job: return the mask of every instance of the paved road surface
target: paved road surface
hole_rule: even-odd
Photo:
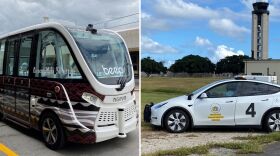
[[[254,154],[251,156],[279,156],[280,154],[280,142],[278,142],[265,146],[264,153],[258,154]]]

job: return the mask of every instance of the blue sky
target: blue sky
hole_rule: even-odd
[[[158,61],[164,61],[166,66],[170,66],[174,61],[187,55],[192,54],[208,57],[211,61],[215,63],[220,59],[230,55],[246,55],[251,56],[251,19],[252,3],[257,0],[142,0],[142,37],[141,44],[142,50],[141,57],[143,58],[149,56]],[[270,21],[269,26],[269,57],[275,59],[280,59],[280,0],[269,0]]]

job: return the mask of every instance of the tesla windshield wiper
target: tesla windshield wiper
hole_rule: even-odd
[[[128,73],[130,68],[128,68],[132,65],[128,63],[126,63],[125,65],[124,63],[124,67],[126,68],[127,75],[126,73],[127,76],[120,77],[117,82],[117,84],[120,84],[120,87],[115,89],[118,91],[119,91],[123,90],[129,77],[129,73]]]

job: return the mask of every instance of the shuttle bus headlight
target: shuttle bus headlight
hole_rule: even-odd
[[[83,99],[89,103],[94,104],[95,104],[98,98],[98,97],[92,94],[85,92],[84,92],[82,96]]]

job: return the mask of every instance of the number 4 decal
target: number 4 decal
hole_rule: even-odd
[[[249,107],[248,107],[246,111],[246,115],[252,115],[250,116],[255,117],[256,113],[254,107],[254,103],[251,103]]]

